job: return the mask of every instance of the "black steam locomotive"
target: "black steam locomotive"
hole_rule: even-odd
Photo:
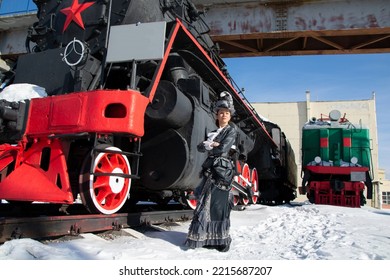
[[[202,19],[202,15],[190,1],[158,0],[33,0],[38,8],[37,21],[29,30],[26,40],[27,53],[18,57],[15,67],[3,76],[4,88],[0,94],[0,199],[9,202],[42,202],[65,205],[73,204],[80,200],[91,213],[111,214],[123,210],[125,203],[147,200],[163,204],[175,200],[193,208],[197,205],[192,194],[200,179],[199,174],[206,155],[198,152],[195,148],[216,125],[212,107],[220,92],[227,91],[233,96],[236,113],[233,120],[239,132],[236,146],[240,155],[237,165],[240,174],[236,176],[233,189],[237,203],[288,202],[296,197],[296,185],[289,175],[296,171],[293,153],[280,128],[261,119],[235,86],[218,54],[218,46],[213,43],[208,34],[208,28]]]

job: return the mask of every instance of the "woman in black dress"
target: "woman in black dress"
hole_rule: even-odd
[[[214,111],[217,115],[217,123],[218,129],[208,134],[208,138],[198,145],[198,151],[203,152],[208,152],[208,157],[203,165],[203,179],[195,191],[195,195],[197,198],[197,204],[189,230],[185,244],[190,248],[197,248],[201,247],[214,248],[225,253],[230,248],[231,238],[229,233],[230,225],[230,213],[233,206],[233,196],[230,191],[231,187],[231,183],[235,174],[234,161],[231,157],[231,149],[235,144],[237,132],[234,126],[229,125],[231,117],[234,113],[234,109],[232,99],[229,93],[225,92],[220,94],[223,99],[217,101],[215,107]]]

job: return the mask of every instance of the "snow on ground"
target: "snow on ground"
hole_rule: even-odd
[[[82,238],[72,239],[61,239],[54,242],[40,242],[30,239],[23,239],[8,241],[0,246],[0,260],[132,260],[136,261],[165,260],[205,261],[210,260],[233,260],[240,261],[267,260],[340,260],[377,260],[383,264],[389,265],[390,255],[390,210],[379,210],[371,207],[353,208],[322,205],[315,205],[305,202],[290,205],[278,206],[251,205],[243,211],[232,211],[231,218],[231,230],[232,242],[230,251],[225,253],[203,248],[189,249],[183,246],[189,225],[189,221],[165,227],[165,231],[150,230],[139,234],[137,238],[127,234],[98,236],[93,234],[82,234]]]
[[[169,226],[165,231],[147,231],[138,239],[131,236],[116,236],[110,235],[106,238],[101,238],[91,234],[84,234],[83,238],[47,243],[43,243],[29,239],[14,240],[6,242],[0,246],[0,260],[13,259],[69,259],[97,260],[140,259],[238,259],[287,260],[390,260],[390,211],[367,207],[353,208],[322,205],[314,205],[306,203],[294,203],[296,204],[276,207],[260,205],[251,205],[243,211],[232,211],[231,218],[231,233],[232,239],[231,250],[226,253],[201,248],[188,250],[183,246],[190,221]]]

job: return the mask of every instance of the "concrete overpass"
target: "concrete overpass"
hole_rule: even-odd
[[[390,0],[248,0],[193,0],[197,8],[205,12],[205,20],[210,28],[210,33],[214,41],[219,44],[222,57],[274,56],[367,53],[385,53],[390,52]],[[35,12],[29,12],[19,15],[6,15],[0,16],[0,57],[11,57],[25,52],[24,42],[28,27],[36,20]]]
[[[220,45],[222,57],[274,56],[301,55],[336,54],[390,53],[390,0],[256,0],[193,0],[197,7],[204,10],[206,14],[206,21],[210,28],[213,40]]]

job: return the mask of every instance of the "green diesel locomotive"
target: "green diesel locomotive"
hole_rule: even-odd
[[[353,207],[359,207],[365,204],[367,199],[372,199],[372,161],[370,143],[369,129],[364,127],[362,124],[355,125],[350,122],[337,110],[332,110],[327,118],[313,119],[304,125],[302,129],[302,186],[300,189],[300,194],[306,194],[311,203]]]

